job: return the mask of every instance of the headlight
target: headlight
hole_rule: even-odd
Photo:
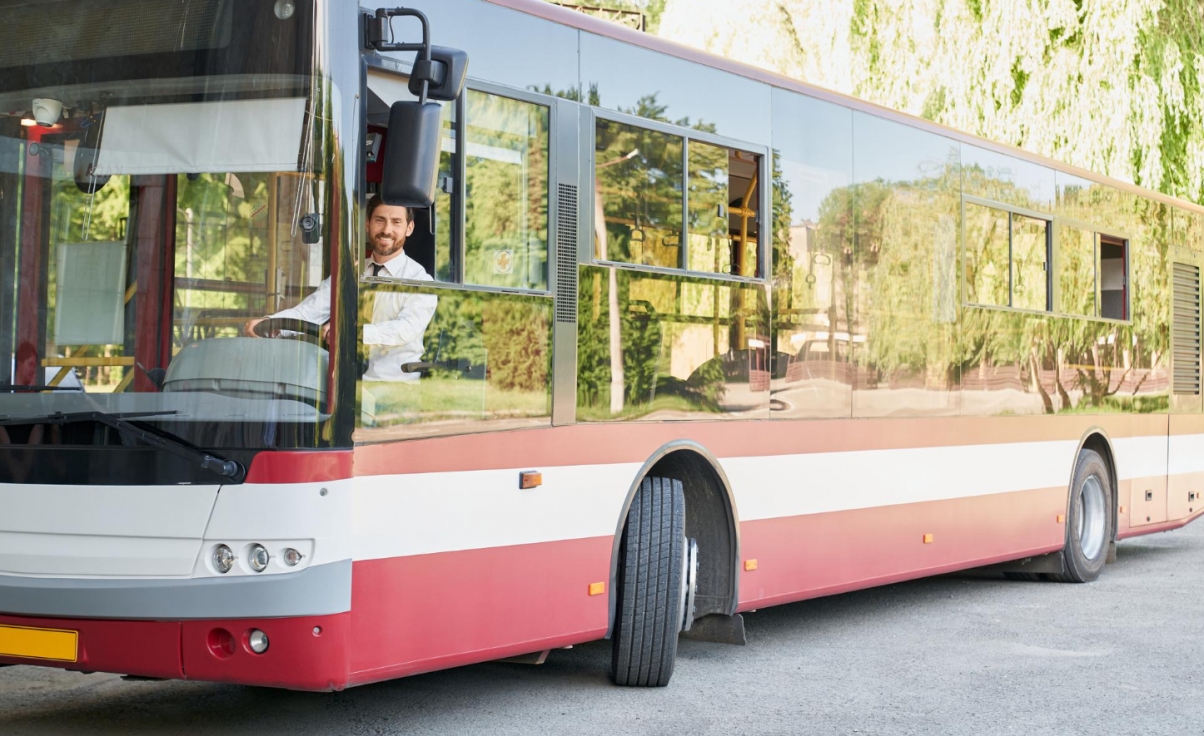
[[[220,544],[213,548],[212,561],[213,566],[219,573],[223,574],[227,573],[232,569],[235,559],[232,551],[226,544]]]
[[[267,569],[270,559],[270,555],[266,549],[261,544],[255,544],[250,549],[248,560],[251,569],[258,573],[260,573]]]

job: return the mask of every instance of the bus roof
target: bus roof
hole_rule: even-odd
[[[1122,190],[1181,209],[1204,215],[1204,206],[1068,164],[1007,144],[988,139],[871,102],[807,83],[758,67],[723,57],[552,4],[543,0],[484,0],[492,4],[512,9],[569,27],[740,76],[945,136],[958,141],[988,149]]]

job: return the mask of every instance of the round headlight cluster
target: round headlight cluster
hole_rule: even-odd
[[[261,573],[267,569],[271,558],[269,553],[263,545],[256,544],[251,547],[249,552],[248,563],[252,570],[257,573]]]
[[[231,549],[226,544],[219,544],[213,548],[212,562],[215,569],[222,574],[228,573],[232,568],[236,559]]]
[[[293,548],[289,548],[284,551],[283,558],[286,565],[290,567],[295,567],[300,563],[304,556],[301,552]]]

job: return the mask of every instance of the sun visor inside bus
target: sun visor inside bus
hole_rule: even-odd
[[[305,115],[305,100],[301,98],[285,98],[116,107],[106,110],[96,171],[97,176],[125,175],[244,172],[281,172],[297,170]]]

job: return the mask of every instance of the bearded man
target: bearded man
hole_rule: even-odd
[[[363,325],[363,344],[369,348],[368,368],[363,377],[367,381],[415,381],[420,374],[401,370],[404,364],[420,361],[424,351],[423,336],[437,308],[437,296],[380,290],[376,292],[371,323]],[[365,262],[362,277],[427,281],[433,280],[423,267],[404,253],[405,240],[412,234],[415,227],[412,212],[406,207],[385,205],[379,196],[373,196],[367,205],[367,232],[371,255]],[[250,320],[243,326],[246,336],[256,337],[255,328],[263,320],[275,318],[293,318],[321,325],[324,339],[328,334],[331,303],[330,277],[322,281],[317,290],[294,307],[260,318]]]

